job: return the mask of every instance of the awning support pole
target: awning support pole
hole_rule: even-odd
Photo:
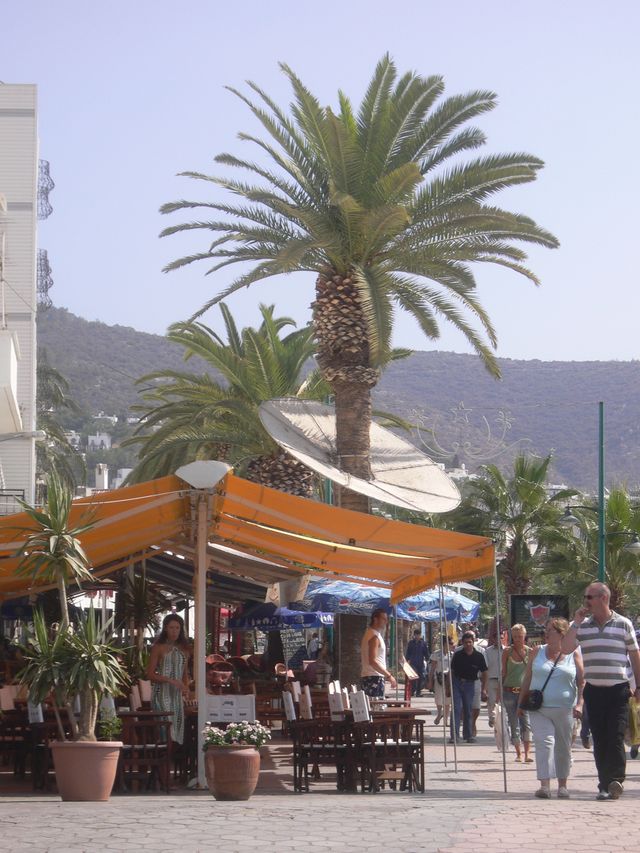
[[[494,579],[495,595],[496,621],[497,637],[496,641],[500,654],[500,661],[498,669],[499,692],[499,696],[501,703],[501,717],[500,724],[502,728],[501,735],[502,750],[503,780],[504,792],[507,793],[506,746],[504,719],[504,713],[502,673],[502,648],[501,635],[500,612],[499,594],[498,577],[497,560],[494,560]]]
[[[457,775],[458,770],[457,753],[457,728],[455,724],[454,690],[453,686],[452,668],[449,664],[448,676],[450,688],[450,698],[451,702],[450,709],[450,713],[452,720],[451,730],[453,738],[454,771]],[[447,637],[447,643],[448,645],[448,628],[446,610],[446,604],[442,573],[440,568],[440,590],[442,614],[444,628],[444,632]],[[446,715],[446,690],[444,683],[445,677],[443,672],[443,722]],[[445,751],[446,749],[446,721],[443,726],[444,734],[443,741],[445,741]],[[447,656],[449,655],[449,648],[447,644]]]
[[[208,561],[207,549],[208,535],[208,521],[210,502],[210,492],[202,490],[197,490],[197,516],[195,560],[196,575],[195,598],[195,637],[194,670],[198,708],[198,737],[197,741],[198,759],[198,788],[206,788],[205,757],[202,750],[203,742],[203,730],[207,721],[206,658],[206,588]]]

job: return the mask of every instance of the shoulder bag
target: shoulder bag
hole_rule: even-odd
[[[519,706],[523,711],[537,711],[542,707],[543,701],[543,693],[550,678],[551,677],[562,654],[562,651],[556,659],[553,666],[544,683],[542,689],[538,690],[530,690],[520,699]]]

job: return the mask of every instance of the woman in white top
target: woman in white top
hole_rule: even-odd
[[[384,636],[388,620],[387,613],[380,608],[372,612],[370,625],[366,630],[361,642],[361,683],[363,691],[370,697],[384,699],[384,683],[387,678],[392,688],[396,688],[396,680],[386,667],[386,648]]]
[[[551,618],[545,628],[546,644],[532,650],[521,686],[520,699],[530,690],[543,690],[543,703],[538,711],[529,711],[530,723],[534,738],[537,774],[540,785],[534,796],[547,800],[551,797],[550,778],[558,777],[558,799],[568,799],[567,781],[571,765],[571,750],[574,720],[582,715],[584,672],[581,654],[577,648],[573,653],[563,654],[561,646],[563,638],[569,630],[569,623],[563,618]]]

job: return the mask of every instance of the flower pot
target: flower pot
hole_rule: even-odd
[[[123,744],[118,741],[92,742],[58,741],[51,744],[58,791],[63,801],[87,801],[100,802],[108,800],[115,780],[120,750]]]
[[[253,793],[257,784],[260,768],[260,754],[258,749],[252,745],[234,744],[207,747],[205,755],[205,762],[207,783],[210,791],[217,800],[247,800]]]

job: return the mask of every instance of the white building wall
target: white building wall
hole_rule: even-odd
[[[35,431],[36,361],[36,243],[38,152],[37,129],[37,91],[35,85],[0,84],[0,193],[6,197],[7,211],[0,220],[0,227],[4,233],[5,254],[4,285],[5,308],[4,325],[18,337],[20,353],[18,365],[17,395],[24,432]],[[0,443],[0,454],[6,489],[23,489],[27,500],[33,503],[35,479],[35,444],[33,439],[18,439]]]

